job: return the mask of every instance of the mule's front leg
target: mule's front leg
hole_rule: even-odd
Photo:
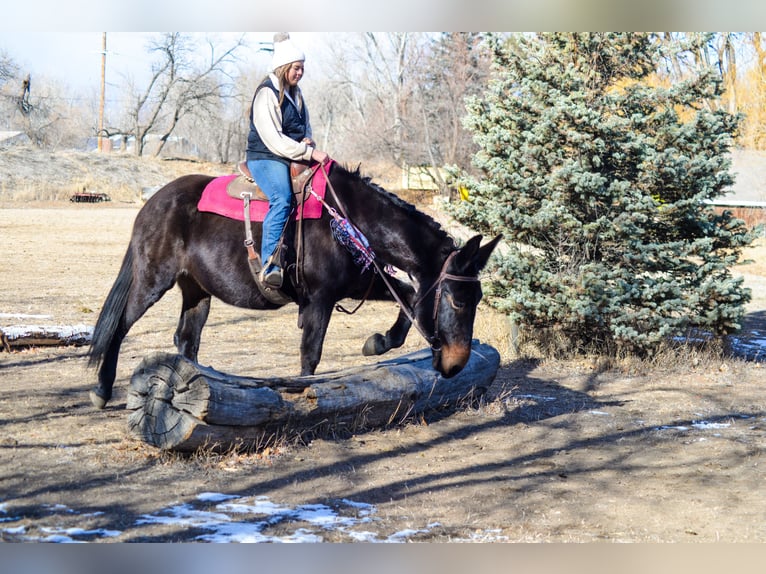
[[[411,326],[411,322],[404,310],[400,307],[397,318],[393,326],[386,332],[385,336],[378,333],[374,334],[368,338],[363,347],[362,351],[364,356],[381,355],[404,344],[405,340]],[[415,296],[415,290],[413,284],[393,278],[389,278],[390,285],[408,305],[412,306]],[[370,296],[377,299],[390,300],[394,298],[388,285],[380,279],[375,285],[375,289]]]
[[[301,376],[314,374],[321,358],[323,345],[333,308],[333,302],[312,302],[301,309],[302,322],[301,359]]]
[[[411,322],[405,313],[400,309],[397,319],[393,326],[387,331],[385,336],[377,333],[369,337],[365,343],[362,351],[364,356],[381,355],[394,348],[398,348],[404,344],[407,335],[411,326]]]

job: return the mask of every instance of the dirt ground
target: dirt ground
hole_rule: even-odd
[[[123,346],[113,402],[100,412],[87,399],[96,374],[86,368],[85,347],[44,347],[0,353],[0,541],[62,540],[101,542],[258,540],[535,542],[647,541],[678,542],[766,542],[766,396],[763,391],[764,367],[757,361],[693,359],[655,369],[637,366],[605,370],[589,362],[520,361],[510,358],[485,308],[480,309],[476,336],[501,350],[504,362],[492,387],[482,402],[404,425],[345,438],[316,439],[307,444],[284,444],[260,453],[183,456],[161,452],[128,436],[125,400],[131,374],[143,357],[155,350],[173,351],[172,337],[180,305],[177,293],[172,291],[136,325]],[[138,206],[130,203],[84,204],[30,202],[0,206],[0,326],[18,324],[92,325],[118,269]],[[292,304],[277,312],[243,311],[214,301],[199,361],[225,372],[251,376],[292,375],[299,371],[297,313]],[[319,370],[323,372],[370,361],[359,353],[368,334],[388,329],[397,314],[393,303],[367,303],[356,316],[334,315]],[[763,275],[748,275],[748,282],[758,290],[750,309],[750,337],[762,339],[766,297]],[[413,329],[401,354],[424,347]]]

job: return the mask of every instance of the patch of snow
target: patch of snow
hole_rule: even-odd
[[[746,359],[763,361],[766,356],[766,334],[755,330],[748,333],[746,338],[732,335],[728,336],[728,340],[734,353],[734,354]],[[709,335],[703,333],[697,336],[685,336],[673,337],[673,340],[682,343],[703,343],[710,339]]]
[[[520,399],[538,400],[545,401],[554,401],[558,399],[556,397],[552,397],[529,394],[525,394],[523,395],[514,395],[513,398]]]
[[[348,506],[353,507],[360,509],[361,513],[371,513],[375,512],[375,507],[371,504],[353,501],[348,499],[341,499],[342,503]]]
[[[79,541],[72,538],[68,536],[62,535],[53,535],[38,539],[35,541],[43,542],[63,544],[82,543],[86,543],[83,541]]]
[[[369,543],[378,542],[377,536],[373,533],[368,531],[349,531],[348,534],[352,542],[365,542]]]
[[[17,527],[1,528],[0,531],[10,535],[22,536],[21,540],[29,542],[74,543],[90,541],[99,538],[111,538],[120,536],[122,531],[103,529],[85,529],[76,527],[68,528],[53,526],[40,526],[40,532],[48,536],[37,536],[28,532],[27,527],[22,525]],[[47,505],[42,507],[51,512],[51,518],[63,514],[74,515],[80,517],[91,517],[105,514],[101,511],[86,513],[81,513],[63,504]],[[23,519],[23,517],[15,516],[1,519],[0,522],[15,522]],[[7,513],[7,503],[2,503],[2,511]]]
[[[61,326],[59,325],[14,325],[1,328],[9,339],[21,339],[36,334],[45,334],[53,337],[64,338],[84,337],[91,338],[95,327],[83,324]]]
[[[95,536],[100,537],[117,537],[122,533],[121,531],[102,529],[96,529],[88,530],[76,527],[72,528],[44,527],[40,529],[44,532],[59,535],[66,535],[66,537],[72,537],[81,536],[91,537]]]
[[[691,426],[679,425],[675,426],[665,425],[656,428],[656,430],[677,430],[683,432],[689,431],[692,428],[699,430],[709,430],[729,428],[732,424],[728,423],[724,423],[704,421],[693,421]]]
[[[695,428],[700,430],[721,429],[728,428],[732,425],[729,423],[718,423],[702,421],[700,422],[693,422],[692,425]]]
[[[766,337],[757,331],[753,331],[748,339],[732,336],[730,337],[731,345],[736,352],[744,357],[763,360],[766,355]]]
[[[253,499],[252,503],[249,504],[245,502],[220,504],[216,508],[225,511],[243,514],[247,513],[256,514],[261,514],[269,516],[278,516],[290,511],[288,507],[283,506],[273,503],[265,496],[258,496]],[[237,498],[235,495],[233,498]]]
[[[222,522],[227,522],[231,520],[228,515],[223,513],[204,511],[194,509],[190,504],[180,504],[161,511],[164,514],[155,514],[143,515],[136,523],[137,525],[152,524],[191,526],[205,528],[216,525]]]
[[[199,500],[203,502],[220,502],[225,500],[229,500],[238,497],[235,495],[226,495],[221,493],[209,492],[205,492],[200,494],[195,497]]]
[[[377,510],[374,505],[343,498],[330,504],[308,504],[293,506],[275,503],[265,496],[246,497],[212,492],[202,492],[192,502],[175,504],[157,512],[140,516],[135,522],[136,526],[151,524],[199,529],[205,531],[193,540],[220,543],[322,543],[328,533],[334,533],[333,539],[350,542],[389,543],[405,542],[414,535],[429,532],[440,523],[431,523],[421,529],[405,529],[383,537],[362,527],[373,522]],[[93,528],[63,527],[49,524],[35,526],[34,531],[27,525],[11,526],[0,531],[26,542],[76,543],[120,537],[122,531]],[[49,521],[66,516],[87,517],[104,514],[100,511],[81,513],[62,504],[42,506],[51,512]],[[15,522],[24,519],[20,516],[0,518],[0,522]],[[4,502],[0,504],[0,512],[8,514],[8,503]],[[278,534],[270,533],[275,526]]]
[[[26,314],[10,313],[0,313],[0,319],[32,319],[37,320],[46,319],[50,319],[53,317],[49,315]]]
[[[405,529],[389,536],[386,541],[391,543],[396,542],[402,542],[416,534],[423,532],[428,532],[425,530]]]
[[[324,504],[306,504],[293,507],[273,502],[266,496],[244,497],[214,493],[203,493],[196,498],[201,502],[218,502],[211,511],[198,509],[189,504],[179,504],[152,514],[143,515],[136,524],[154,524],[190,526],[210,531],[195,538],[196,540],[210,542],[261,543],[265,542],[300,543],[314,543],[323,542],[325,533],[334,532],[353,542],[404,542],[416,534],[428,532],[438,524],[430,524],[423,530],[410,529],[397,532],[381,539],[374,533],[367,530],[355,530],[359,526],[372,522],[377,509],[372,505],[343,498],[331,506]],[[269,534],[267,529],[278,525],[280,532],[289,531],[285,534],[275,535]],[[295,526],[294,530],[288,531],[291,525]]]
[[[500,529],[484,529],[472,533],[468,538],[454,539],[454,542],[488,543],[499,542],[508,542],[510,538],[501,534],[502,530]]]

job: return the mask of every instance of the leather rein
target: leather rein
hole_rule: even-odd
[[[438,314],[444,281],[448,280],[466,282],[481,282],[478,277],[449,274],[446,270],[458,250],[453,250],[444,261],[439,275],[432,285],[420,295],[411,308],[405,301],[389,279],[389,274],[381,267],[376,258],[372,258],[372,263],[376,271],[381,277],[397,303],[410,321],[429,344],[432,350],[437,351],[441,349],[441,342],[438,336]],[[414,311],[434,289],[436,291],[432,316],[434,324],[434,333],[430,336],[415,317]],[[320,167],[324,174],[327,185],[341,214],[350,221],[344,207],[337,194],[325,168],[325,163],[321,163]],[[322,201],[323,205],[328,208],[327,204]]]

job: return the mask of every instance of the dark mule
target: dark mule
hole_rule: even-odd
[[[121,343],[134,323],[176,283],[182,291],[182,308],[174,340],[179,353],[196,362],[202,329],[208,317],[211,295],[233,306],[251,309],[274,309],[278,307],[264,298],[254,282],[243,245],[244,223],[196,209],[202,192],[212,177],[201,175],[187,175],[170,182],[150,198],[136,216],[129,246],[116,280],[107,297],[96,324],[89,354],[90,364],[98,367],[98,384],[90,394],[94,405],[102,409],[111,397]],[[402,345],[413,320],[432,345],[434,368],[448,378],[461,370],[469,359],[475,314],[482,292],[477,278],[500,237],[481,247],[481,235],[473,238],[460,249],[433,219],[364,178],[334,163],[328,179],[348,217],[368,238],[379,270],[388,264],[410,275],[415,287],[391,278],[391,287],[399,294],[402,311],[388,334],[370,336],[364,347],[365,354],[380,354]],[[350,253],[333,238],[329,215],[325,209],[321,219],[304,221],[302,237],[303,265],[297,282],[295,264],[288,270],[283,291],[297,303],[302,323],[301,375],[313,375],[320,360],[324,338],[335,304],[345,298],[363,299],[373,281],[369,299],[393,299],[389,289],[373,266],[361,274]],[[256,252],[261,238],[261,223],[252,223]],[[328,191],[327,204],[338,207]]]

